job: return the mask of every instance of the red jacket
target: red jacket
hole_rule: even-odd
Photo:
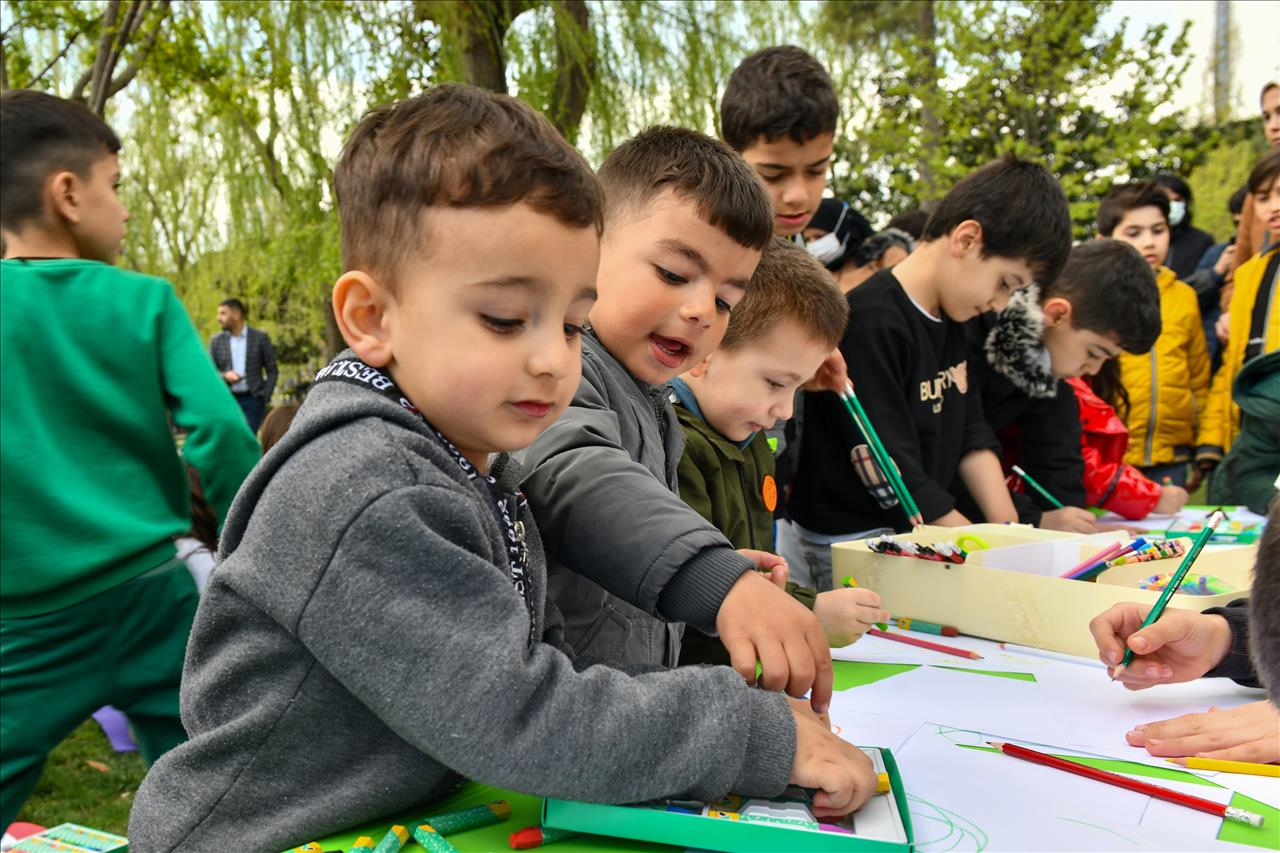
[[[1139,469],[1123,462],[1128,442],[1128,430],[1111,405],[1095,395],[1083,379],[1068,380],[1078,400],[1082,427],[1082,453],[1084,461],[1084,481],[1088,505],[1104,508],[1129,519],[1140,519],[1151,513],[1160,499],[1161,487],[1143,475]]]

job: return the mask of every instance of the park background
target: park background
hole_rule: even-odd
[[[1007,152],[1042,161],[1060,178],[1070,200],[1077,238],[1090,238],[1097,201],[1111,183],[1171,171],[1190,180],[1196,225],[1222,240],[1234,232],[1225,205],[1264,148],[1257,96],[1266,80],[1280,78],[1280,3],[1273,0],[1096,3],[963,0],[816,2],[812,0],[492,0],[0,0],[0,88],[31,87],[82,100],[111,123],[123,139],[121,195],[133,215],[120,264],[170,279],[205,338],[216,331],[215,306],[232,295],[248,304],[250,324],[271,334],[282,364],[278,399],[296,394],[341,343],[328,310],[329,287],[342,270],[331,172],[345,136],[369,106],[411,95],[438,81],[464,81],[511,93],[539,108],[595,164],[617,143],[652,123],[674,123],[715,133],[719,95],[730,72],[751,51],[781,42],[802,46],[829,67],[843,108],[830,187],[880,226],[898,211],[933,202],[970,169]],[[143,765],[136,755],[116,755],[89,722],[59,749],[22,818],[51,824],[70,819],[122,833]]]

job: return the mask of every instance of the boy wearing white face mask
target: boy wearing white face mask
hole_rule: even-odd
[[[1192,226],[1192,193],[1190,187],[1181,177],[1171,174],[1163,174],[1154,178],[1154,182],[1165,192],[1169,199],[1169,251],[1163,263],[1175,272],[1179,279],[1186,281],[1195,270],[1200,259],[1215,242],[1213,235]]]

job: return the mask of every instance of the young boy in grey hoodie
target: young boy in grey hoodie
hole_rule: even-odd
[[[182,689],[183,721],[192,739],[157,762],[139,790],[128,830],[133,851],[277,850],[431,801],[465,778],[542,795],[621,803],[671,795],[714,799],[729,791],[770,796],[792,783],[820,788],[815,811],[839,815],[863,803],[875,784],[864,755],[839,739],[802,705],[748,686],[729,668],[707,667],[633,676],[605,666],[580,668],[560,649],[557,614],[546,598],[546,568],[539,536],[505,451],[529,444],[566,408],[580,378],[580,331],[594,300],[601,216],[600,191],[586,164],[543,118],[515,98],[450,84],[367,114],[350,137],[335,171],[346,270],[333,287],[334,316],[349,348],[323,369],[291,428],[246,481],[225,524],[221,558],[200,605],[188,649]]]

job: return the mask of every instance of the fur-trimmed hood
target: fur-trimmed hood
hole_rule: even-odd
[[[994,370],[1004,376],[1020,390],[1034,398],[1056,398],[1059,381],[1052,373],[1050,357],[1043,345],[1043,315],[1039,306],[1039,287],[1033,284],[1013,294],[1007,305],[995,318],[995,323],[986,337],[984,348],[989,363]]]

